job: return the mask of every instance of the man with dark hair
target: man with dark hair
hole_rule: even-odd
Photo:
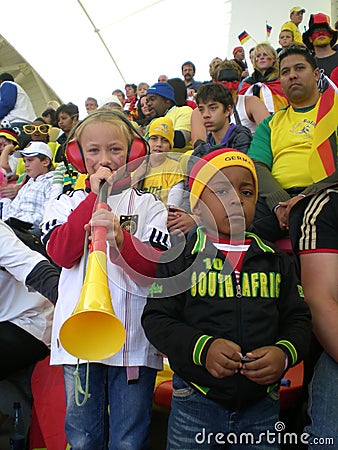
[[[174,128],[174,147],[171,152],[178,152],[183,153],[186,151],[191,149],[191,128],[190,121],[192,110],[189,106],[176,106],[176,101],[173,87],[168,82],[160,82],[150,86],[147,90],[147,102],[149,114],[152,119],[165,116],[170,118],[172,120]],[[145,137],[147,140],[149,125],[145,131]]]
[[[197,92],[198,87],[203,83],[194,80],[194,76],[196,71],[195,65],[190,61],[187,61],[183,63],[181,67],[182,73],[187,90],[192,89],[196,90]]]
[[[0,121],[3,127],[12,127],[19,135],[20,148],[24,146],[31,140],[25,136],[22,131],[23,125],[32,122],[36,116],[32,103],[27,94],[21,86],[14,82],[14,77],[10,74],[5,72],[0,75]]]
[[[288,234],[288,220],[291,209],[301,198],[308,194],[316,192],[322,187],[331,182],[331,178],[338,180],[336,168],[336,149],[333,143],[336,139],[338,120],[338,109],[337,96],[331,88],[320,94],[317,84],[320,77],[320,72],[314,57],[304,45],[292,45],[279,53],[280,80],[283,90],[289,101],[289,105],[266,118],[258,125],[248,153],[256,163],[259,185],[259,198],[257,203],[254,224],[255,232],[270,241],[274,241]],[[322,166],[322,158],[328,158],[333,168],[332,174],[328,176]],[[324,144],[325,151],[321,149]]]
[[[79,120],[79,111],[78,106],[70,102],[69,103],[60,105],[56,111],[56,115],[58,126],[63,132],[58,138],[57,141],[60,145],[58,149],[54,158],[55,162],[59,162],[63,161],[64,145],[71,130]]]
[[[335,440],[331,445],[337,447],[338,425],[338,384],[338,286],[337,282],[338,260],[338,186],[337,153],[338,96],[330,84],[321,94],[317,86],[320,74],[315,58],[305,46],[292,45],[279,54],[280,79],[283,89],[289,100],[289,106],[264,119],[257,128],[248,154],[255,160],[259,185],[259,198],[254,225],[254,231],[272,241],[289,231],[294,251],[299,257],[302,284],[305,299],[310,307],[313,319],[313,331],[321,347],[319,359],[315,364],[312,381],[309,386],[309,414],[311,422],[306,430],[309,434],[309,449],[315,449],[315,440],[331,437]]]

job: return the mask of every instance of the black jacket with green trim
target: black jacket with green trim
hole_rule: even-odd
[[[273,245],[262,241],[255,234],[245,233],[252,239],[243,261],[240,280],[236,286],[236,278],[228,261],[206,236],[202,228],[198,228],[181,251],[175,246],[163,254],[158,262],[156,280],[150,289],[148,299],[142,317],[142,324],[147,337],[153,345],[168,357],[172,369],[183,379],[201,392],[230,409],[241,409],[265,397],[272,386],[258,385],[239,373],[222,379],[216,379],[205,368],[206,355],[211,344],[216,338],[224,338],[239,344],[243,354],[263,346],[276,345],[287,354],[289,367],[301,361],[308,351],[311,332],[311,317],[309,309],[302,296],[302,290],[299,284],[292,258]]]

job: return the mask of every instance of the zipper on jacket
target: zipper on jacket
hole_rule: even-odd
[[[242,298],[241,284],[240,283],[241,272],[235,269],[234,272],[235,281],[236,285],[236,298]]]

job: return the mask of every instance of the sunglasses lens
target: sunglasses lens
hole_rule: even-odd
[[[33,125],[24,125],[23,128],[24,132],[28,134],[30,134],[34,133],[36,127]]]
[[[40,133],[44,134],[48,134],[49,128],[49,126],[47,125],[41,125],[37,127]]]

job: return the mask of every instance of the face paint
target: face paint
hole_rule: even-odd
[[[310,39],[310,40],[315,46],[316,44],[317,43],[321,43],[323,46],[324,42],[325,44],[329,44],[331,40],[331,36],[330,32],[324,29],[319,29],[311,34]],[[325,39],[323,38],[324,36],[325,38]]]
[[[217,83],[224,85],[223,86],[228,88],[231,92],[237,92],[240,82],[238,81],[222,81]]]

